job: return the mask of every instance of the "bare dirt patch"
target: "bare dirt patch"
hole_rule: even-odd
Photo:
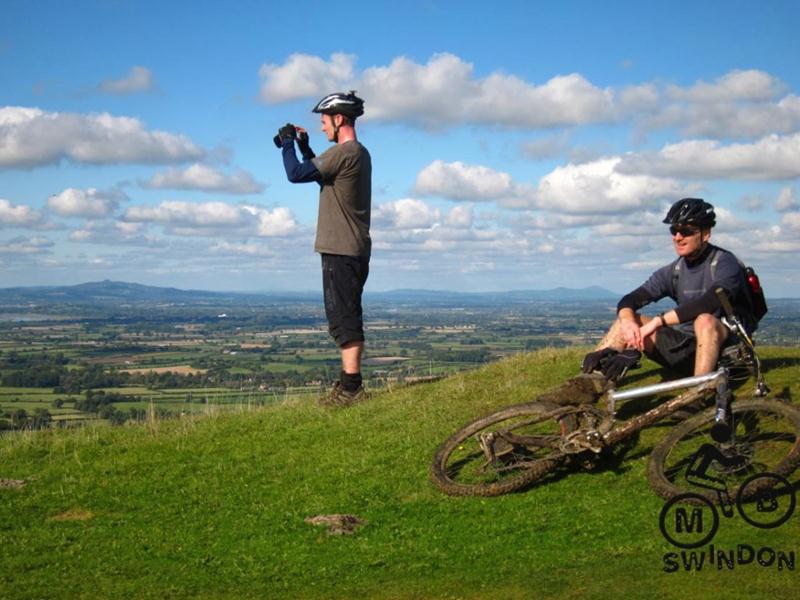
[[[79,508],[72,508],[60,514],[49,517],[49,521],[58,521],[62,522],[69,521],[87,521],[92,519],[96,516],[90,511]]]
[[[27,480],[3,479],[0,478],[0,489],[22,489],[27,484]]]
[[[359,528],[368,522],[356,516],[347,514],[332,514],[330,515],[320,515],[304,518],[305,522],[315,526],[327,526],[328,535],[353,535]]]

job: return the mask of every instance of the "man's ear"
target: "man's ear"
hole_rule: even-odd
[[[341,127],[344,123],[344,116],[341,114],[334,114],[332,117],[334,125],[337,127]]]

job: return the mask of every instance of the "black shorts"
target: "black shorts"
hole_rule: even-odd
[[[661,365],[677,372],[682,375],[691,375],[694,370],[696,347],[696,337],[685,332],[671,327],[662,327],[657,330],[654,350],[650,358]]]
[[[656,336],[655,348],[650,358],[661,365],[672,370],[681,375],[691,376],[694,371],[696,348],[696,337],[681,330],[669,326],[658,329]],[[723,343],[722,348],[738,343],[738,338],[730,333]]]
[[[329,326],[329,333],[340,347],[352,342],[364,341],[362,301],[362,295],[369,271],[369,258],[329,254],[321,254],[325,311]]]

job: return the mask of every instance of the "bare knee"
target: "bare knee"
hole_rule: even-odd
[[[696,317],[693,323],[696,336],[700,337],[711,336],[717,337],[723,340],[727,337],[727,330],[720,320],[712,314],[708,313],[702,313]]]
[[[697,316],[693,322],[696,335],[704,332],[715,331],[717,321],[716,317],[708,313],[704,313]]]

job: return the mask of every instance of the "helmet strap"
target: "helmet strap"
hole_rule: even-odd
[[[330,114],[332,124],[333,126],[333,134],[334,132],[333,141],[334,143],[338,143],[340,125],[336,123],[336,114],[332,114],[331,116]]]

